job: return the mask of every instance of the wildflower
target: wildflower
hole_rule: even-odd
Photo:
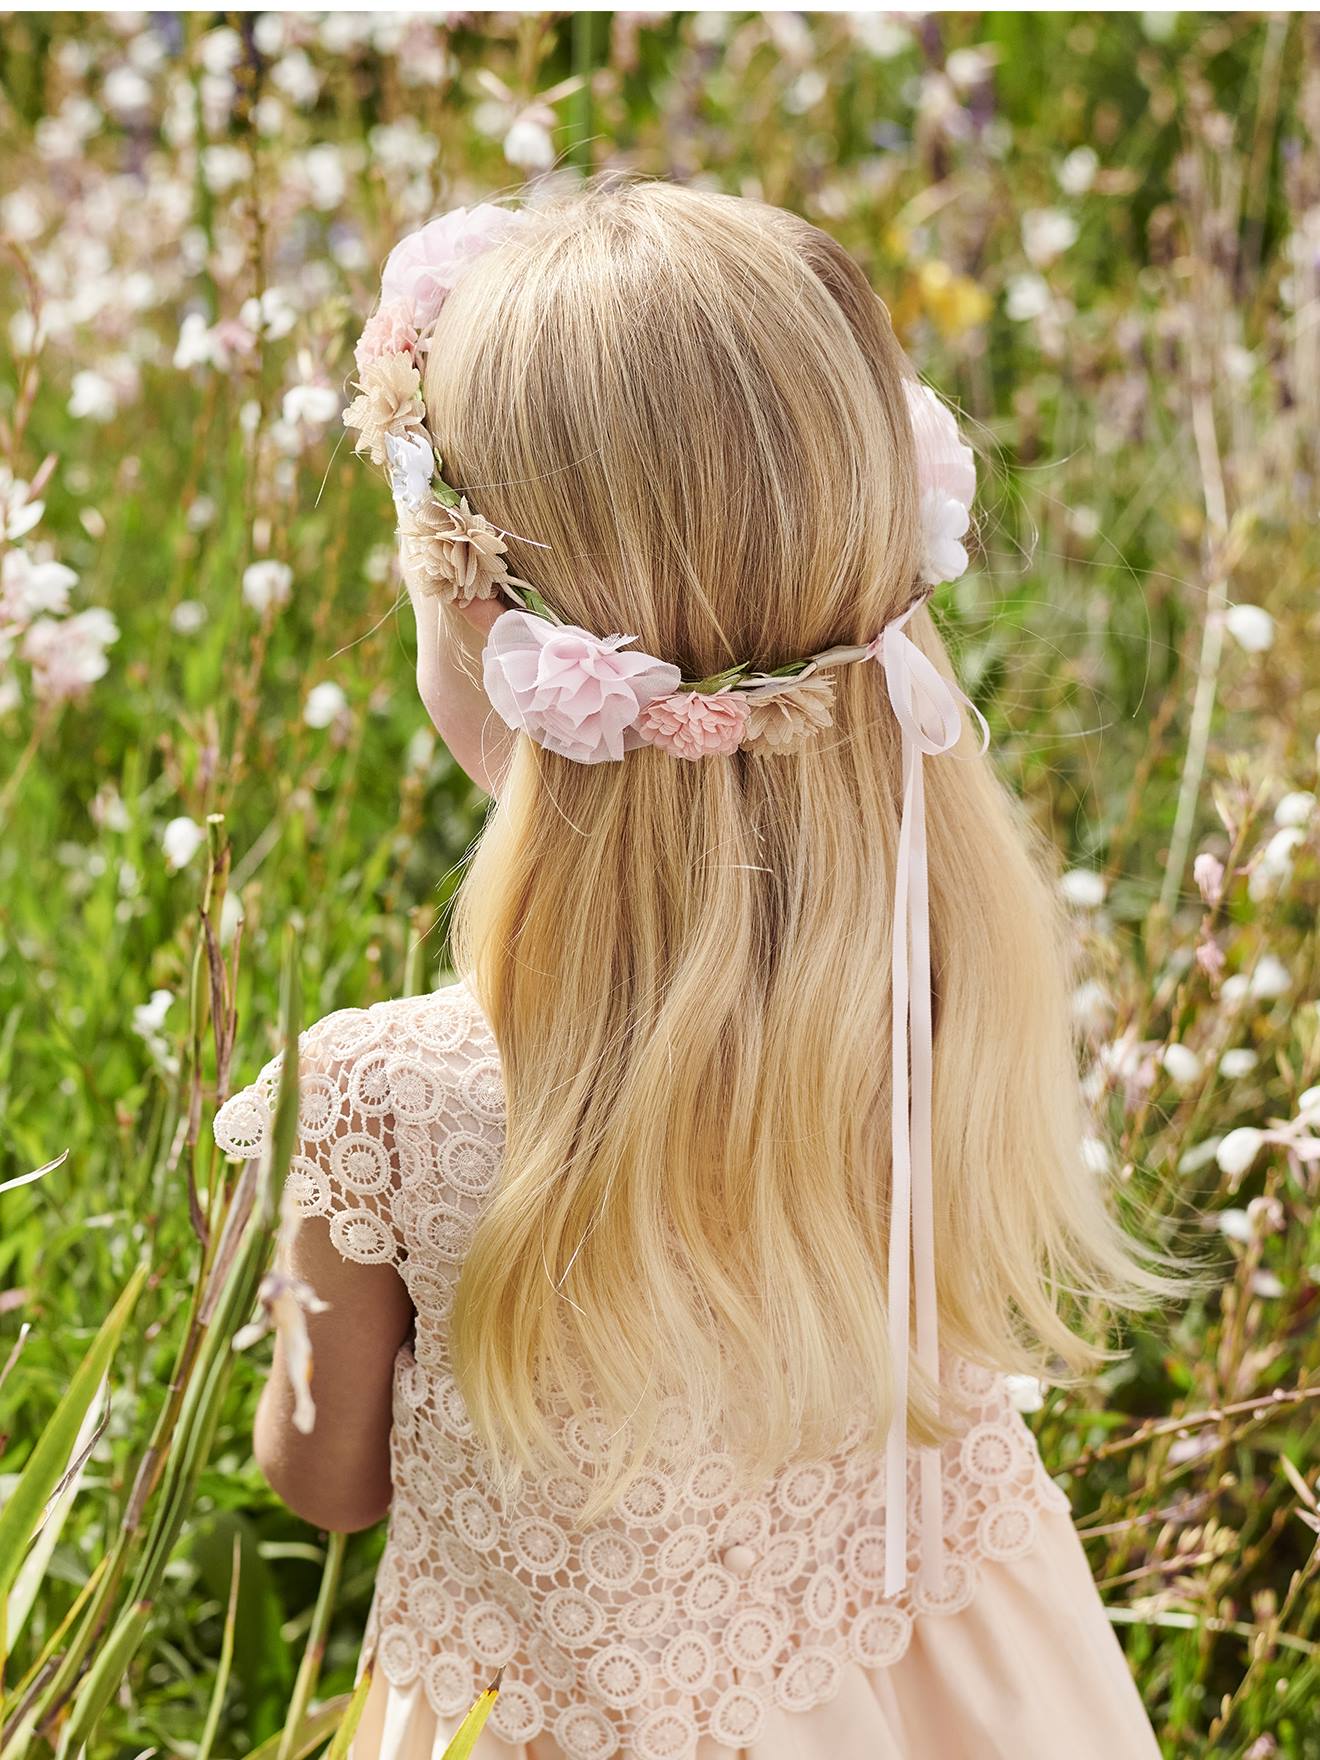
[[[335,681],[324,681],[310,690],[304,709],[304,722],[314,729],[326,728],[343,714],[347,707],[347,698],[341,687]]]
[[[1202,1072],[1202,1063],[1200,1057],[1188,1047],[1174,1041],[1165,1047],[1161,1056],[1161,1064],[1172,1081],[1181,1086],[1188,1086],[1198,1080]]]
[[[100,608],[92,608],[58,621],[49,617],[40,617],[29,627],[23,643],[23,654],[32,666],[34,688],[39,698],[51,702],[77,699],[109,669],[105,650],[117,640],[120,632],[112,614]]]
[[[1018,1412],[1027,1413],[1041,1410],[1044,1404],[1044,1389],[1039,1377],[1023,1374],[1010,1374],[1005,1376],[1005,1386],[1014,1407]]]
[[[1229,1132],[1221,1141],[1216,1152],[1216,1161],[1222,1172],[1236,1178],[1246,1173],[1254,1161],[1264,1140],[1263,1132],[1253,1127],[1239,1127]]]
[[[1037,273],[1024,273],[1012,277],[1005,286],[1005,310],[1008,317],[1016,322],[1027,322],[1040,318],[1049,310],[1052,303],[1052,296],[1048,283]]]
[[[271,608],[282,608],[290,600],[292,585],[292,570],[287,564],[273,559],[266,559],[252,563],[245,569],[242,581],[242,594],[249,607],[263,615]]]
[[[174,633],[184,636],[190,636],[197,633],[206,623],[208,614],[206,606],[202,602],[193,600],[182,600],[172,609],[169,620],[171,629]]]
[[[1225,872],[1222,862],[1210,852],[1201,852],[1196,857],[1193,866],[1193,876],[1205,904],[1212,907],[1216,906],[1222,897]]]
[[[72,569],[53,560],[37,561],[25,550],[11,547],[0,560],[0,623],[25,625],[42,614],[62,615],[67,609],[68,596],[78,577]]]
[[[114,385],[102,374],[89,370],[74,373],[67,413],[76,419],[85,419],[104,424],[113,420],[118,411],[118,401]]]
[[[1225,627],[1242,648],[1249,653],[1260,653],[1268,650],[1273,645],[1275,629],[1273,617],[1261,607],[1252,604],[1240,603],[1229,607],[1224,616]]]
[[[555,152],[551,132],[555,122],[554,112],[544,105],[535,105],[517,115],[504,137],[502,145],[504,156],[509,163],[525,171],[546,171],[555,163]]]
[[[1078,224],[1071,215],[1060,209],[1028,210],[1022,217],[1023,248],[1028,258],[1037,268],[1050,263],[1075,243],[1078,235]]]
[[[1067,872],[1061,877],[1060,890],[1068,902],[1083,908],[1097,908],[1104,903],[1107,893],[1107,883],[1102,875],[1088,870],[1075,869]]]
[[[1267,898],[1284,884],[1292,872],[1294,851],[1305,842],[1306,832],[1298,825],[1288,825],[1276,831],[1254,862],[1248,884],[1249,896],[1256,901]]]
[[[173,993],[165,988],[152,991],[149,1003],[138,1005],[133,1011],[133,1030],[143,1036],[158,1031],[163,1024],[165,1016],[173,1001]]]
[[[1065,194],[1076,197],[1085,193],[1092,187],[1099,164],[1098,156],[1090,145],[1083,145],[1070,152],[1059,165],[1057,172],[1058,181]]]
[[[1292,987],[1291,975],[1281,961],[1273,954],[1266,954],[1258,961],[1249,981],[1249,992],[1253,997],[1264,1000],[1274,1000],[1286,994]]]
[[[1315,812],[1316,798],[1313,793],[1306,791],[1293,791],[1284,795],[1276,806],[1274,817],[1276,825],[1282,827],[1307,826]]]
[[[162,848],[165,855],[168,869],[172,872],[178,871],[190,862],[206,839],[206,834],[203,828],[186,815],[172,819],[166,826],[162,838]]]
[[[1233,1048],[1224,1052],[1219,1061],[1219,1072],[1227,1079],[1241,1079],[1251,1074],[1257,1066],[1258,1060],[1256,1053],[1248,1048]]]
[[[340,394],[329,384],[299,383],[288,389],[282,401],[282,415],[285,422],[320,428],[330,422],[340,409]]]

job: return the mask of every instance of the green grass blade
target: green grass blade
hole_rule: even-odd
[[[17,1576],[30,1541],[72,1457],[80,1429],[111,1362],[125,1326],[141,1292],[148,1271],[145,1264],[137,1268],[94,1340],[54,1413],[42,1431],[13,1492],[0,1514],[0,1597],[6,1600]]]
[[[241,1558],[241,1538],[236,1532],[233,1541],[230,1589],[219,1659],[205,1723],[194,1760],[209,1760],[223,1707],[233,1660],[238,1604]]]
[[[442,1760],[468,1760],[498,1696],[503,1674],[502,1668],[493,1681],[481,1694],[472,1706],[443,1753]]]
[[[333,1532],[329,1537],[321,1581],[311,1627],[303,1654],[288,1711],[283,1739],[276,1760],[293,1760],[295,1740],[318,1682],[330,1624],[335,1605],[346,1544],[346,1534]]]
[[[291,1760],[306,1760],[338,1727],[341,1721],[351,1709],[353,1701],[349,1694],[341,1694],[319,1706],[306,1717],[298,1733]],[[275,1760],[284,1737],[282,1730],[268,1738],[245,1756],[243,1760]]]
[[[342,1719],[323,1760],[346,1760],[369,1694],[373,1673],[373,1665],[368,1664],[357,1683]]]

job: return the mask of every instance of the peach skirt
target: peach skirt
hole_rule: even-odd
[[[1160,1750],[1068,1514],[1043,1510],[1038,1543],[1027,1556],[1005,1563],[982,1561],[975,1599],[957,1615],[918,1618],[908,1650],[897,1663],[875,1671],[847,1663],[837,1698],[806,1713],[772,1712],[755,1743],[737,1751],[708,1738],[697,1749],[697,1760],[1060,1760],[1160,1760]],[[461,1717],[437,1719],[419,1685],[402,1691],[375,1675],[350,1760],[439,1760]],[[510,1746],[487,1729],[477,1741],[472,1760],[562,1760],[563,1749],[549,1736]]]

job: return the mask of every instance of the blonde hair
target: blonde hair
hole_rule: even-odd
[[[793,1457],[831,1454],[858,1413],[878,1449],[892,1408],[886,1313],[891,915],[899,810],[899,735],[875,666],[838,668],[835,724],[798,754],[678,760],[649,748],[591,767],[555,757],[522,735],[456,905],[455,967],[470,976],[499,1043],[507,1101],[505,1164],[460,1276],[451,1326],[454,1367],[476,1427],[509,1475],[564,1458],[543,1396],[586,1387],[615,1432],[588,1514],[609,1508],[646,1452],[666,1397],[682,1399],[698,1436],[721,1431],[749,1482]],[[797,217],[758,203],[652,181],[588,185],[473,267],[445,306],[431,346],[424,395],[448,476],[510,539],[511,564],[569,620],[599,634],[624,630],[695,678],[742,660],[766,669],[836,643],[866,642],[909,600],[918,574],[918,502],[903,380],[913,375],[880,301],[845,250]],[[934,972],[937,1260],[942,1347],[1003,1370],[1076,1377],[1110,1355],[1090,1337],[1116,1308],[1146,1306],[1170,1284],[1140,1260],[1087,1165],[1057,894],[1016,804],[970,739],[927,767]],[[913,1440],[941,1439],[930,1387],[914,1371],[909,1418]],[[909,633],[946,672],[944,647],[925,609]]]

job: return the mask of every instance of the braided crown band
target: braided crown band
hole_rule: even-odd
[[[964,544],[975,487],[974,459],[950,412],[928,387],[906,382],[919,468],[922,544],[918,593],[869,644],[834,647],[761,673],[745,662],[703,679],[685,678],[676,666],[634,648],[635,636],[619,633],[600,637],[564,620],[532,585],[509,572],[505,532],[493,525],[447,482],[427,422],[419,372],[444,301],[472,260],[529,224],[525,213],[486,204],[442,215],[399,243],[385,263],[380,304],[367,323],[355,352],[358,394],[342,419],[356,435],[355,449],[386,470],[394,495],[405,568],[419,589],[458,606],[501,596],[513,604],[492,625],[483,655],[483,680],[492,705],[506,723],[562,757],[585,763],[616,760],[645,743],[690,760],[748,747],[773,755],[796,752],[832,723],[833,666],[863,659],[879,659],[887,630],[898,631],[937,584],[960,577],[969,562]]]
[[[685,679],[677,666],[629,647],[636,637],[618,633],[600,637],[561,619],[536,589],[507,570],[506,537],[447,483],[426,422],[419,367],[444,300],[472,259],[528,223],[525,215],[487,204],[439,217],[400,243],[386,261],[380,305],[368,322],[356,351],[359,395],[343,416],[359,450],[387,469],[395,499],[406,564],[421,589],[459,606],[502,595],[514,604],[492,623],[483,655],[483,680],[491,703],[504,721],[554,753],[585,764],[613,760],[646,743],[685,760],[757,747],[768,753],[796,752],[832,722],[833,666],[862,659],[878,661],[902,740],[902,802],[894,881],[892,954],[891,1189],[887,1300],[895,1403],[885,1462],[887,1529],[895,1537],[907,1533],[907,1441],[911,1306],[915,1312],[915,1353],[930,1387],[939,1387],[938,1304],[935,1272],[932,1123],[932,993],[923,761],[959,744],[968,711],[979,721],[984,751],[989,729],[975,707],[904,632],[936,584],[960,577],[969,562],[963,543],[975,490],[974,460],[950,412],[931,390],[912,381],[906,385],[917,458],[922,529],[919,591],[866,645],[833,648],[762,673],[742,663],[710,678]],[[929,1593],[943,1593],[943,1506],[939,1450],[923,1446],[919,1463],[922,1576]],[[901,1541],[885,1546],[885,1595],[905,1588],[908,1547]]]

